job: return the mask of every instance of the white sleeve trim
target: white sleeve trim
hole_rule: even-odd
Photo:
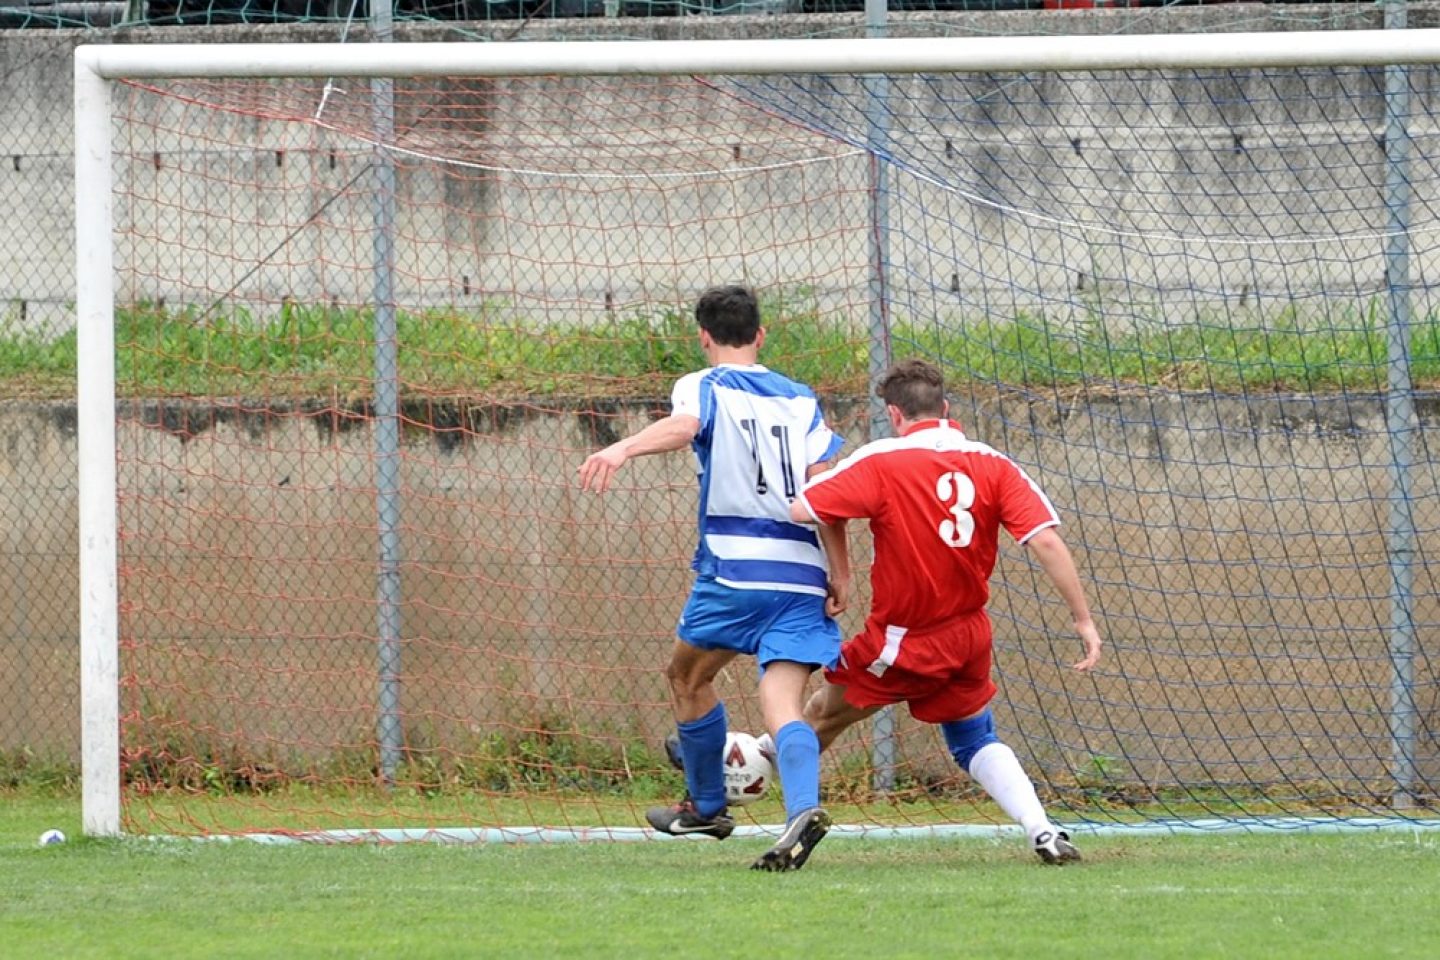
[[[1058,518],[1053,518],[1038,525],[1023,536],[1016,539],[1019,544],[1023,545],[1040,532],[1047,528],[1060,526],[1061,522]]]
[[[810,516],[813,523],[818,524],[822,522],[818,517],[814,509],[809,503],[803,489],[797,493],[796,499],[803,507],[808,515]]]

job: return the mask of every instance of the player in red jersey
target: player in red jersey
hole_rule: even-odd
[[[1051,822],[1013,751],[997,738],[989,704],[997,689],[991,677],[992,631],[986,607],[1001,527],[1030,550],[1067,604],[1085,652],[1073,668],[1085,673],[1099,662],[1102,642],[1094,623],[1071,554],[1055,528],[1061,523],[1049,500],[1020,467],[993,447],[968,438],[949,416],[941,371],[925,361],[911,360],[894,365],[877,386],[896,436],[866,444],[829,472],[805,484],[791,508],[792,520],[843,527],[850,518],[869,518],[874,542],[871,608],[862,631],[843,645],[840,665],[825,672],[826,683],[808,702],[805,713],[826,748],[843,729],[888,705],[905,701],[915,719],[939,725],[952,756],[1027,832],[1033,849],[1047,863],[1062,863],[1081,858],[1069,837]],[[851,575],[848,556],[840,549],[830,556],[832,588],[843,603]]]

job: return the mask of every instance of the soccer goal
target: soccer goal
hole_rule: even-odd
[[[239,834],[317,838],[555,839],[644,836],[642,810],[684,789],[660,745],[672,726],[661,672],[690,576],[696,477],[687,456],[633,461],[603,499],[579,493],[574,471],[587,452],[667,411],[670,383],[701,363],[689,307],[706,285],[743,281],[761,293],[768,332],[764,362],[814,384],[851,447],[877,431],[869,385],[891,359],[925,356],[945,368],[954,415],[970,434],[1012,454],[1056,501],[1108,644],[1100,669],[1081,677],[1066,612],[1020,549],[1004,549],[993,593],[999,734],[1015,747],[1055,817],[1082,830],[1426,824],[1440,787],[1437,433],[1440,333],[1430,278],[1440,266],[1439,30],[1046,38],[348,45],[120,45],[79,47],[75,65],[84,824],[87,833]],[[949,759],[936,732],[898,711],[846,735],[824,759],[824,799],[839,821],[859,831],[993,830],[1005,821]],[[720,678],[733,727],[759,732],[754,668],[744,663]],[[753,831],[782,819],[774,793],[741,811]]]

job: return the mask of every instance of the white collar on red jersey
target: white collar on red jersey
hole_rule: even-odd
[[[963,433],[961,425],[952,419],[933,418],[914,422],[902,432],[900,436],[908,436],[922,430],[933,429],[952,429]]]

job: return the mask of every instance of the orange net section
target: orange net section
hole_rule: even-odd
[[[394,285],[399,373],[398,676],[384,679],[375,395],[376,127],[368,81],[176,84],[125,89],[117,165],[120,273],[119,348],[124,769],[127,830],[171,832],[461,826],[641,824],[644,807],[684,792],[660,745],[673,726],[663,676],[694,550],[696,482],[689,454],[633,462],[605,499],[578,493],[575,469],[587,453],[667,412],[672,381],[703,363],[693,322],[693,298],[713,282],[749,282],[764,297],[772,367],[820,374],[822,390],[864,388],[867,163],[851,148],[770,116],[697,81],[403,81],[394,88]],[[761,731],[751,662],[720,678],[734,727]],[[382,734],[385,695],[398,695],[399,757],[388,757]],[[779,795],[754,810],[773,820]]]

